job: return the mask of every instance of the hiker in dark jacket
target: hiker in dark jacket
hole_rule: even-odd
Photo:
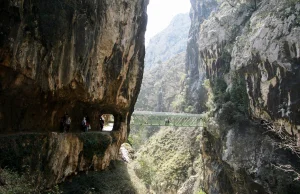
[[[65,122],[65,128],[66,132],[69,132],[70,130],[71,120],[70,116],[67,116],[67,118]]]
[[[83,133],[84,132],[87,132],[87,125],[86,118],[84,117],[81,124],[82,128]]]
[[[102,131],[104,126],[104,119],[102,114],[98,117],[101,117],[99,119],[99,123],[100,129],[98,130]]]

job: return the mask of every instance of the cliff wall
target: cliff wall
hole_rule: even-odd
[[[209,12],[204,8],[204,3],[217,5],[215,1],[191,0],[193,8],[191,13],[192,25],[189,36],[191,40],[187,50],[187,68],[190,89],[187,93],[187,100],[192,103],[199,102],[194,104],[196,112],[201,112],[206,106],[208,127],[204,130],[201,142],[203,165],[202,180],[199,185],[208,193],[297,193],[300,187],[298,174],[299,170],[299,115],[299,63],[299,30],[300,6],[299,1],[288,0],[284,1],[274,0],[222,1]],[[205,20],[200,18],[205,14],[210,16]]]
[[[174,17],[166,29],[165,29],[153,37],[150,41],[146,49],[145,60],[145,70],[140,93],[137,102],[135,106],[135,110],[143,110],[167,112],[181,111],[185,93],[184,88],[186,87],[185,81],[185,52],[187,45],[188,34],[191,23],[188,13],[184,14],[179,14]]]
[[[63,181],[67,178],[83,171],[98,171],[107,168],[112,160],[118,159],[119,149],[118,144],[122,135],[117,132],[103,133],[78,133],[68,134],[51,132],[53,133],[39,133],[17,134],[6,135],[0,137],[1,142],[0,147],[0,161],[1,167],[9,168],[22,173],[25,172],[29,172],[31,178],[35,183],[36,188],[43,189],[51,187]]]
[[[144,41],[147,19],[146,9],[148,4],[148,0],[109,0],[89,1],[45,0],[46,1],[30,0],[14,1],[4,0],[0,2],[0,109],[1,167],[10,167],[22,171],[22,166],[28,166],[30,171],[38,173],[38,177],[46,179],[46,186],[51,186],[80,171],[93,170],[101,170],[107,167],[110,161],[117,158],[120,146],[126,140],[129,129],[130,117],[139,92],[143,74],[145,49]],[[114,115],[114,125],[113,132],[84,134],[74,133],[79,131],[82,118],[88,115],[91,121],[92,130],[97,130],[99,113]],[[67,112],[72,120],[70,134],[49,133],[58,130],[61,117]]]
[[[187,93],[186,104],[193,107],[193,112],[201,112],[206,110],[205,103],[201,103],[201,101],[205,101],[206,97],[206,92],[202,85],[205,78],[205,71],[201,65],[201,62],[199,58],[199,51],[198,47],[199,47],[198,43],[199,37],[200,27],[204,20],[208,18],[211,12],[216,9],[218,4],[216,0],[206,0],[200,1],[192,0],[190,1],[192,6],[190,11],[191,25],[187,46],[186,65],[187,80],[188,86]]]
[[[137,97],[142,79],[144,54],[144,36],[147,18],[146,13],[147,0],[137,1],[69,1],[51,0],[43,1],[9,1],[3,0],[1,4],[0,47],[0,89],[1,93],[0,114],[0,132],[13,132],[18,130],[27,131],[52,131],[58,129],[59,119],[66,112],[73,118],[72,129],[76,130],[84,114],[88,114],[92,118],[99,112],[113,114],[118,122],[123,124],[123,130],[127,130],[127,125]],[[118,124],[114,130],[119,130],[122,125]],[[96,122],[91,124],[96,126]]]

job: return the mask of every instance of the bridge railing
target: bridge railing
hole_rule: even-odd
[[[131,123],[132,125],[153,126],[169,126],[190,127],[196,127],[203,126],[202,119],[203,116],[200,114],[192,114],[182,113],[162,112],[157,112],[139,111],[135,111],[132,116]]]

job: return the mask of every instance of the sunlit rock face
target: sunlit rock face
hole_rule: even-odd
[[[115,125],[114,130],[126,131],[129,119],[140,88],[143,70],[144,50],[144,35],[147,21],[146,8],[149,0],[117,1],[119,0],[81,1],[50,0],[42,1],[13,1],[5,0],[0,3],[1,15],[0,34],[0,132],[33,131],[53,131],[58,130],[60,117],[66,112],[72,117],[71,131],[79,130],[80,122],[85,114],[91,118],[92,129],[96,129],[98,112],[113,114],[115,118]]]
[[[195,26],[200,21],[193,15],[202,16],[204,12],[198,7],[205,2],[201,0],[192,1],[192,27],[190,31],[190,45],[187,50],[189,58],[186,65],[190,80],[190,91],[187,96],[191,105],[198,96],[200,105],[194,104],[196,110],[200,112],[207,101],[199,89],[205,78],[210,80],[223,79],[227,85],[227,92],[232,86],[233,77],[237,75],[246,82],[245,90],[249,101],[249,112],[253,120],[265,120],[278,125],[283,132],[291,135],[292,139],[299,140],[299,133],[300,103],[299,99],[300,85],[299,67],[300,61],[299,33],[300,3],[296,1],[263,0],[235,1],[220,1],[219,5],[201,25]],[[293,180],[298,176],[295,172],[283,170],[277,167],[283,165],[289,166],[299,172],[299,157],[288,150],[281,149],[277,138],[271,135],[259,124],[245,124],[238,126],[219,126],[215,123],[208,127],[204,132],[201,143],[204,160],[204,180],[200,185],[209,193],[297,193],[300,187],[299,182]],[[214,116],[219,113],[213,112]]]
[[[192,6],[190,12],[190,17],[192,21],[191,24],[191,29],[190,27],[187,49],[186,62],[187,82],[189,86],[186,93],[187,97],[187,102],[186,102],[188,106],[192,106],[195,112],[201,112],[206,110],[205,103],[201,103],[206,100],[206,92],[202,85],[205,78],[205,71],[202,66],[199,57],[199,53],[198,44],[200,27],[203,22],[208,18],[212,11],[216,9],[218,4],[216,0],[190,0]]]
[[[251,107],[251,113],[256,117],[271,120],[283,121],[287,129],[291,134],[295,134],[299,125],[300,110],[299,91],[300,82],[299,75],[299,61],[300,57],[299,52],[299,22],[300,4],[293,1],[283,2],[282,1],[256,1],[256,5],[251,1],[244,3],[233,3],[233,7],[226,3],[222,4],[218,12],[213,13],[210,19],[204,22],[201,27],[198,42],[201,61],[200,64],[205,70],[208,78],[216,77],[220,77],[224,72],[222,68],[228,69],[232,72],[237,72],[247,80],[247,89]],[[227,64],[226,63],[224,54],[230,57]]]

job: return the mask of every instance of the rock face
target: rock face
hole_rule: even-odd
[[[1,142],[0,147],[0,164],[5,167],[20,171],[29,170],[34,178],[36,186],[50,187],[63,181],[68,177],[82,171],[95,170],[102,170],[109,166],[111,160],[117,159],[119,150],[117,144],[121,135],[117,132],[105,133],[83,133],[65,134],[52,132],[47,134],[45,133],[16,134],[3,136],[0,137]]]
[[[162,63],[170,59],[176,55],[186,50],[188,34],[189,29],[191,24],[190,19],[188,14],[177,14],[172,20],[168,27],[159,33],[150,40],[149,44],[146,49],[145,64],[146,71],[154,65],[158,63]]]
[[[200,64],[201,62],[199,58],[198,43],[200,26],[206,18],[207,19],[211,12],[216,9],[217,5],[217,0],[205,0],[199,1],[195,0],[191,0],[191,5],[192,5],[190,13],[191,21],[191,27],[189,32],[189,36],[187,46],[186,66],[188,87],[187,91],[187,95],[186,102],[188,106],[192,106],[194,110],[193,112],[201,112],[206,110],[205,104],[200,101],[205,101],[206,97],[206,92],[202,85],[205,78],[205,71]]]
[[[104,113],[114,114],[117,124],[113,130],[127,130],[127,125],[137,97],[142,79],[144,53],[144,36],[147,18],[146,13],[147,0],[137,1],[76,1],[72,2],[56,0],[38,1],[11,1],[5,0],[0,3],[1,10],[0,41],[0,88],[1,94],[0,99],[0,132],[13,132],[17,130],[30,131],[52,131],[58,129],[59,119],[66,111],[73,118],[72,128],[76,130],[84,114],[88,114],[92,119],[98,110]],[[95,121],[92,125],[96,126]]]
[[[164,112],[176,112],[181,110],[184,99],[185,89],[185,80],[186,76],[185,69],[185,52],[182,52],[169,60],[160,64],[156,64],[146,70],[145,69],[141,90],[137,102],[135,106],[135,110],[142,110]]]
[[[300,188],[300,182],[296,181],[299,170],[299,157],[290,149],[284,146],[281,138],[274,134],[279,134],[291,140],[290,145],[299,150],[299,143],[297,146],[297,137],[299,140],[299,85],[300,81],[299,74],[300,55],[299,50],[299,33],[300,3],[296,1],[263,0],[243,1],[221,1],[216,10],[211,13],[207,20],[203,20],[204,15],[208,15],[207,5],[216,5],[216,1],[191,0],[192,6],[192,26],[190,32],[190,39],[187,51],[187,69],[190,89],[186,94],[191,105],[197,97],[200,104],[193,104],[200,113],[205,105],[210,104],[208,120],[219,119],[213,125],[212,121],[204,132],[201,142],[203,161],[203,181],[199,184],[207,193],[297,193]],[[229,116],[236,109],[241,114],[250,116],[253,121],[259,121],[258,123],[248,122],[240,122],[236,125],[229,123],[223,124],[221,115]],[[233,106],[236,96],[242,96],[244,90],[247,98],[247,111],[242,111],[241,107]],[[204,79],[208,79],[211,87],[207,93],[200,89]],[[221,96],[220,91],[230,94],[230,96]],[[235,83],[239,82],[238,91]],[[217,102],[224,102],[224,104],[217,105]],[[214,103],[210,102],[210,98],[214,99]],[[222,90],[219,83],[223,84]],[[271,134],[268,130],[275,132]]]
[[[118,1],[120,0],[81,1],[53,0],[39,1],[35,0],[16,1],[2,0],[0,4],[0,133],[11,133],[24,132],[17,144],[12,136],[3,136],[5,140],[10,141],[19,150],[14,150],[10,153],[21,151],[20,145],[36,147],[35,143],[26,139],[27,134],[33,132],[46,132],[59,130],[59,121],[66,111],[72,119],[71,132],[79,131],[82,118],[86,115],[90,117],[92,129],[97,129],[99,112],[106,114],[112,114],[114,118],[113,133],[107,136],[111,141],[108,146],[101,147],[103,140],[95,140],[95,145],[99,149],[104,149],[105,154],[99,158],[90,158],[88,162],[82,155],[96,150],[81,150],[86,144],[75,135],[66,135],[60,134],[40,137],[48,143],[41,142],[42,150],[35,153],[28,152],[20,161],[20,165],[29,165],[33,171],[42,166],[49,169],[37,169],[49,173],[49,185],[59,182],[66,177],[79,171],[86,170],[92,165],[95,170],[103,169],[108,165],[110,160],[116,158],[121,144],[126,140],[129,127],[130,117],[140,89],[144,66],[144,36],[147,21],[146,8],[149,0]],[[1,152],[3,153],[6,147],[6,141],[1,141]],[[39,154],[34,156],[28,164],[27,158],[31,158],[31,154]],[[37,160],[38,164],[32,164]]]

